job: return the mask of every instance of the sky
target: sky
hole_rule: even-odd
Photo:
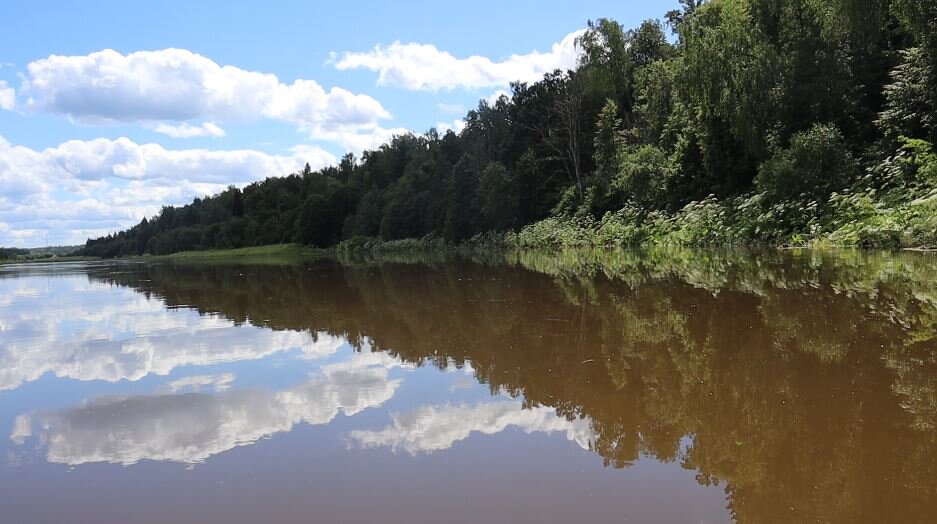
[[[590,19],[614,18],[630,29],[675,7],[677,0],[625,1],[384,1],[304,2],[174,1],[146,2],[106,1],[70,2],[36,0],[4,4],[0,21],[0,246],[29,247],[82,244],[86,239],[121,230],[157,213],[163,205],[183,204],[233,185],[242,186],[267,177],[289,175],[308,162],[314,169],[330,165],[346,153],[375,148],[397,133],[461,129],[463,116],[483,99],[495,99],[515,80],[534,81],[552,69],[573,67],[578,55],[574,40]]]

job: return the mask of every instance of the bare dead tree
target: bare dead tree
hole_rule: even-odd
[[[556,99],[554,109],[559,118],[562,125],[561,129],[565,135],[565,155],[568,161],[567,171],[572,173],[576,182],[580,199],[583,199],[583,180],[580,143],[582,134],[582,109],[583,93],[579,80],[570,74],[565,84],[561,96]]]
[[[584,196],[583,177],[581,156],[582,130],[582,114],[583,90],[580,81],[572,74],[567,74],[562,80],[559,92],[554,99],[552,104],[549,108],[551,118],[544,123],[534,126],[525,126],[540,137],[542,143],[555,153],[554,159],[561,161],[570,181],[575,183],[580,201]]]

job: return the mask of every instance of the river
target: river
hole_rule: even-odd
[[[399,255],[379,259],[128,261],[0,266],[0,433],[0,519],[4,522],[655,522],[665,523],[932,522],[937,512],[937,257],[931,254],[840,251],[649,250],[612,252],[514,253],[483,256]]]

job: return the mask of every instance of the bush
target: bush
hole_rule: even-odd
[[[794,135],[788,148],[779,152],[762,164],[755,181],[758,191],[763,192],[770,203],[794,200],[824,202],[833,192],[842,190],[855,180],[858,170],[858,164],[849,151],[840,131],[835,126],[818,124],[805,132]]]
[[[660,203],[668,179],[673,169],[672,161],[662,149],[654,146],[643,146],[630,151],[623,152],[621,160],[620,173],[613,183],[613,187],[632,201],[648,207],[652,207]]]
[[[725,205],[720,202],[712,195],[701,201],[689,203],[672,218],[673,230],[668,237],[671,243],[696,246],[731,242],[731,235],[729,225],[729,214]]]

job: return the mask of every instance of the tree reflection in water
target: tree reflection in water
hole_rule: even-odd
[[[695,470],[700,484],[724,483],[733,516],[740,522],[792,522],[918,521],[937,512],[937,259],[929,255],[850,252],[663,251],[519,253],[453,260],[430,257],[403,257],[380,261],[324,261],[275,264],[130,264],[131,271],[93,270],[91,278],[134,288],[174,306],[185,306],[276,330],[300,330],[346,337],[354,344],[368,343],[408,363],[443,367],[470,362],[477,380],[521,399],[526,408],[549,407],[571,420],[591,420],[594,449],[610,467],[626,467],[645,454]]]

